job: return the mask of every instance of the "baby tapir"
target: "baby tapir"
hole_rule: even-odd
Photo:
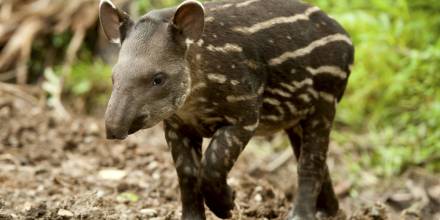
[[[205,219],[204,203],[220,218],[231,218],[231,211],[234,207],[234,192],[227,184],[228,173],[252,136],[265,135],[284,130],[290,139],[298,164],[298,190],[293,209],[287,219],[314,219],[317,211],[331,216],[337,213],[339,207],[333,188],[326,161],[330,133],[337,105],[343,95],[354,58],[354,50],[350,38],[340,25],[316,7],[294,0],[231,0],[201,4],[195,1],[185,1],[177,7],[151,11],[135,22],[108,0],[102,0],[100,6],[100,20],[104,31],[109,40],[120,45],[119,59],[113,70],[113,89],[105,115],[107,135],[108,139],[123,139],[138,130],[151,127],[164,120],[165,136],[172,153],[179,180],[182,204],[182,219],[189,220]],[[207,150],[202,154],[202,138],[212,138]]]

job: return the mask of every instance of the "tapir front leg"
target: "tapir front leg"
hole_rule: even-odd
[[[227,176],[240,154],[254,133],[254,131],[258,124],[258,119],[246,126],[238,125],[227,126],[217,130],[208,148],[205,153],[205,157],[202,161],[203,166],[202,181],[202,191],[207,205],[219,218],[228,218],[232,216],[231,211],[234,207],[234,193],[227,183]]]
[[[203,196],[201,192],[201,178],[200,180],[201,157],[202,137],[198,136],[191,128],[181,124],[177,118],[172,118],[165,121],[165,136],[168,144],[171,149],[173,158],[178,176],[181,196],[182,208],[182,220],[205,220],[205,214]]]

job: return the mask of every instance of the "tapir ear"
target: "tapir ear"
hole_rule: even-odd
[[[127,13],[120,10],[109,0],[101,0],[99,8],[99,16],[101,25],[103,29],[105,35],[110,42],[118,44],[122,44],[121,43],[125,37],[126,33],[128,30],[128,26],[132,24],[132,22]]]
[[[187,0],[178,6],[174,15],[172,22],[175,28],[176,28],[183,34],[185,38],[188,38],[195,41],[199,39],[203,33],[204,25],[204,8],[202,4],[197,1],[193,0]]]

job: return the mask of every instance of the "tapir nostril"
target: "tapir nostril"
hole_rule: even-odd
[[[107,127],[106,130],[106,138],[110,140],[112,140],[116,139],[121,140],[125,139],[128,135],[126,131],[125,132],[120,129],[114,129]]]

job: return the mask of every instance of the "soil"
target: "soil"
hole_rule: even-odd
[[[108,141],[104,138],[103,118],[78,115],[73,116],[68,120],[58,119],[56,112],[46,109],[44,104],[26,90],[4,91],[0,90],[0,219],[141,219],[170,220],[179,219],[181,212],[177,179],[169,150],[165,143],[161,125],[138,133],[123,141]],[[389,178],[379,178],[366,170],[354,171],[350,165],[341,162],[346,148],[332,144],[328,162],[335,182],[335,187],[341,203],[341,211],[335,219],[371,220],[376,219],[440,219],[440,179],[420,169],[412,169],[400,176]],[[282,134],[267,139],[257,138],[250,143],[231,173],[227,182],[235,189],[237,196],[233,219],[284,219],[291,206],[296,186],[296,163],[290,152],[273,146],[281,146],[286,144],[286,139]],[[355,181],[351,178],[353,172],[359,172],[363,179]],[[208,209],[207,219],[217,219]]]

